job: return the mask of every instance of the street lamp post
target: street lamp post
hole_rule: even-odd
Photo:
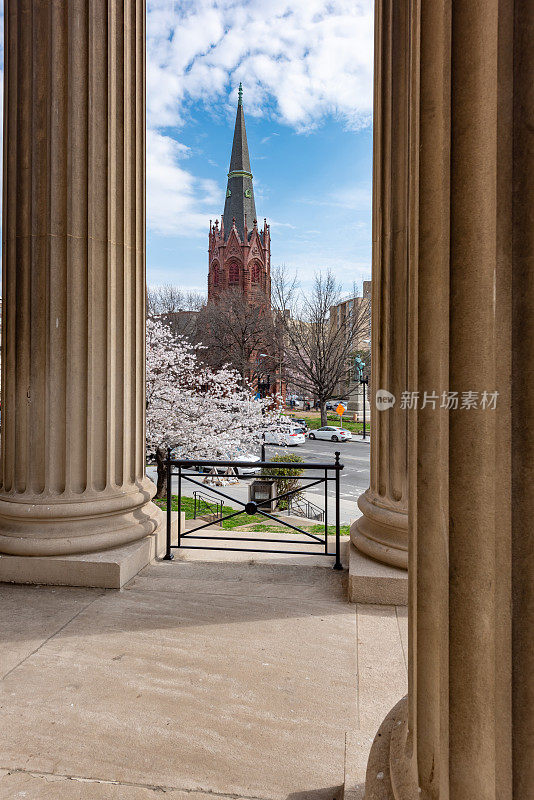
[[[366,405],[365,407],[366,399],[366,386],[368,386],[368,376],[364,376],[364,372],[365,362],[358,356],[356,356],[355,361],[355,366],[357,371],[357,375],[360,384],[363,388],[363,429],[362,438],[366,440]]]

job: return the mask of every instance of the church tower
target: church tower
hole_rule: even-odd
[[[210,220],[209,250],[208,301],[216,300],[225,289],[239,287],[251,302],[260,293],[270,298],[270,231],[265,219],[263,229],[259,230],[257,224],[252,175],[247,142],[243,105],[243,89],[239,84],[238,103],[224,209],[220,225],[218,219],[213,226]]]

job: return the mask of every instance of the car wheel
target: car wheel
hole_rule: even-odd
[[[312,440],[315,440],[316,437],[315,436],[313,433],[309,433],[308,438]]]
[[[331,438],[331,441],[334,442],[338,442],[339,440],[338,436],[337,435],[333,435]]]

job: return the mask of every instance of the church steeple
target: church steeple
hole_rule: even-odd
[[[265,219],[262,231],[258,228],[243,109],[243,89],[240,83],[238,94],[238,104],[224,211],[220,226],[216,223],[210,227],[209,236],[208,300],[216,303],[225,291],[240,289],[249,303],[270,301],[271,282],[270,275],[270,230]]]
[[[253,177],[251,172],[245,125],[242,96],[243,92],[242,85],[240,82],[238,93],[238,103],[227,188],[223,218],[224,224],[225,238],[227,238],[232,228],[234,217],[236,227],[239,234],[243,240],[245,225],[245,215],[250,224],[256,218],[256,214],[253,189]]]

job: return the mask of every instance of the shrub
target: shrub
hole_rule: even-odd
[[[303,474],[303,469],[292,469],[283,466],[274,468],[263,468],[262,475],[266,477],[273,477],[276,483],[276,493],[278,496],[297,488],[299,485],[299,476]],[[271,458],[271,461],[281,463],[291,464],[302,463],[303,459],[299,456],[295,454],[278,454]],[[300,496],[300,492],[293,494],[290,498],[286,497],[281,499],[277,504],[278,508],[282,510],[288,508],[289,499]]]

